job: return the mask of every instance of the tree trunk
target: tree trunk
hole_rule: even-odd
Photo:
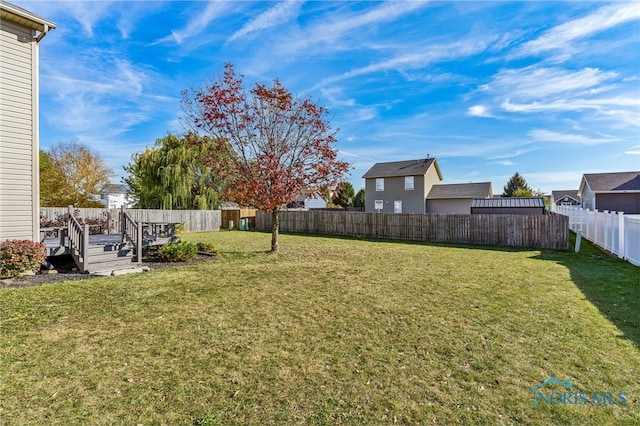
[[[278,252],[279,248],[278,238],[279,228],[279,210],[275,208],[272,212],[272,231],[271,248],[271,252]]]

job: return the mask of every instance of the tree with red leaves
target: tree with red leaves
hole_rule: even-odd
[[[228,186],[221,196],[243,205],[250,205],[258,209],[271,212],[272,218],[271,252],[278,252],[279,212],[283,206],[300,196],[309,197],[324,187],[337,188],[342,177],[350,168],[349,164],[337,158],[337,150],[333,147],[337,141],[327,119],[328,111],[310,100],[294,97],[276,78],[271,87],[257,83],[248,91],[244,88],[243,75],[237,75],[231,63],[226,63],[221,79],[206,84],[200,90],[183,90],[183,109],[186,121],[195,131],[205,133],[218,142],[218,149],[226,155],[217,155],[207,164],[216,173],[224,174],[227,178]]]

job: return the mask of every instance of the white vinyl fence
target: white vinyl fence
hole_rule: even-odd
[[[569,228],[575,232],[581,231],[582,236],[608,251],[626,260],[636,266],[640,266],[640,215],[625,215],[621,212],[612,212],[606,211],[602,212],[585,210],[577,207],[556,206],[555,212],[569,217]]]

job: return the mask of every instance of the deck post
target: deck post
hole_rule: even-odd
[[[142,221],[137,221],[139,222],[136,222],[137,229],[136,234],[136,252],[137,262],[138,264],[142,264],[142,260],[143,238]]]
[[[89,265],[89,225],[84,223],[83,228],[83,237],[82,250],[81,254],[83,261],[83,267],[81,272],[85,272],[88,271]]]
[[[124,205],[122,205],[120,210],[119,217],[119,221],[121,237],[121,242],[125,242],[126,228],[126,226],[124,214]]]

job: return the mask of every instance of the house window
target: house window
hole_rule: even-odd
[[[376,191],[384,191],[384,178],[376,178]]]
[[[380,211],[383,209],[384,205],[384,204],[383,200],[375,200],[375,210]]]
[[[394,213],[398,214],[401,213],[402,213],[402,200],[395,200],[394,203]]]
[[[412,176],[406,176],[405,179],[405,190],[414,190],[414,177]]]

